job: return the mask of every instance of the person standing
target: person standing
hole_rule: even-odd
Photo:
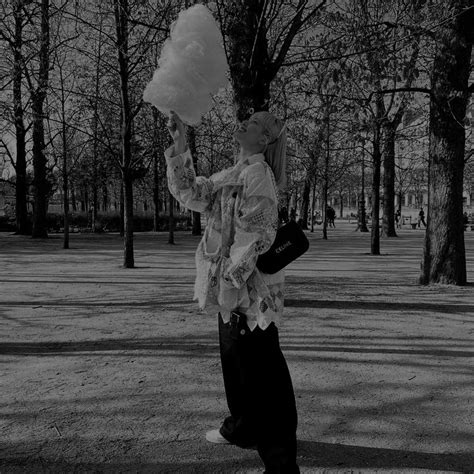
[[[270,248],[275,238],[278,221],[278,192],[286,187],[286,128],[283,122],[268,112],[257,112],[237,127],[234,137],[241,147],[234,166],[206,178],[195,174],[190,153],[186,144],[184,125],[176,114],[170,113],[169,129],[174,143],[166,152],[168,186],[175,198],[188,209],[206,213],[208,218],[206,229],[196,252],[196,267],[195,296],[201,308],[214,308],[218,314],[219,342],[224,385],[229,412],[219,429],[209,430],[205,438],[212,443],[231,443],[243,448],[256,447],[268,473],[299,474],[296,458],[297,411],[291,377],[279,343],[278,327],[283,310],[283,270],[271,275],[260,272],[256,266],[258,256]]]
[[[328,222],[329,227],[331,227],[335,228],[335,217],[336,213],[333,207],[329,205],[327,208],[326,213],[326,215]]]
[[[395,213],[395,220],[396,228],[401,228],[401,213],[400,209],[396,209],[398,210]]]

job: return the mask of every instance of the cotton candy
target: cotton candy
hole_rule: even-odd
[[[163,45],[158,63],[158,68],[155,72],[152,79],[145,89],[143,96],[144,100],[152,104],[165,114],[169,114],[170,110],[175,111],[186,124],[195,125],[200,123],[202,116],[212,108],[212,95],[217,93],[219,89],[226,86],[228,82],[228,67],[220,31],[211,13],[207,7],[201,4],[197,4],[179,13],[176,21],[172,24],[170,36]]]

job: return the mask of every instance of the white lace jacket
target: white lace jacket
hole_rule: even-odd
[[[278,325],[283,308],[283,290],[284,276],[283,271],[270,275],[261,273],[255,266],[258,255],[267,251],[274,241],[278,219],[278,202],[273,175],[262,154],[257,154],[207,178],[195,174],[189,150],[180,155],[171,156],[172,147],[166,151],[168,185],[172,195],[188,209],[207,214],[207,224],[203,237],[196,251],[196,275],[194,299],[198,301],[200,308],[218,307],[225,322],[229,321],[231,309],[246,313],[249,328],[253,330],[257,325],[264,330],[272,321]]]

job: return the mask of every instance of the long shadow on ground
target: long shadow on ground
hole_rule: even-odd
[[[92,341],[80,341],[72,342],[66,341],[22,342],[0,342],[0,354],[7,355],[11,354],[16,355],[52,356],[74,354],[80,355],[87,351],[91,355],[96,352],[135,351],[141,351],[152,352],[152,355],[158,356],[164,352],[192,353],[196,357],[206,357],[210,355],[215,355],[217,344],[213,335],[209,336],[194,337],[188,336],[180,338],[150,338],[132,339],[128,338],[120,339],[104,339]],[[381,344],[377,344],[378,338],[374,336],[373,341],[365,340],[364,342],[371,345],[375,343],[379,347],[358,347],[350,346],[355,342],[349,338],[340,338],[335,346],[326,341],[322,340],[318,343],[318,337],[314,337],[310,340],[304,340],[297,344],[292,341],[287,341],[283,346],[286,351],[355,353],[370,354],[403,354],[407,355],[416,354],[426,356],[458,357],[467,358],[474,357],[474,351],[453,348],[428,347],[421,345],[417,347],[392,347],[392,340],[384,342],[385,348]],[[429,338],[420,339],[425,343],[429,342]],[[416,339],[411,342],[420,342]],[[141,357],[147,355],[142,353]],[[124,355],[120,353],[116,355]]]
[[[474,305],[458,304],[427,303],[421,302],[399,302],[377,301],[355,301],[353,300],[341,301],[318,299],[291,299],[289,298],[285,300],[285,307],[305,308],[348,309],[357,309],[381,311],[407,311],[411,310],[429,312],[462,313],[474,314]]]
[[[297,446],[302,467],[318,466],[327,468],[331,467],[338,468],[366,468],[375,469],[379,468],[406,469],[426,469],[450,471],[472,472],[474,465],[474,453],[461,453],[439,454],[386,449],[323,443],[301,440]]]
[[[257,457],[235,459],[235,448],[227,446],[213,447],[212,452],[205,446],[196,460],[188,461],[197,453],[189,452],[191,446],[182,445],[182,462],[160,462],[140,463],[139,458],[132,455],[128,463],[112,462],[73,462],[50,460],[40,457],[28,456],[28,458],[3,457],[0,464],[3,472],[15,472],[30,473],[49,472],[58,473],[63,472],[122,473],[130,472],[151,473],[198,473],[209,474],[231,472],[249,472],[261,472],[262,468]],[[419,469],[471,473],[474,465],[474,453],[463,453],[439,454],[324,443],[304,440],[299,440],[298,445],[298,463],[303,470],[330,469],[391,469],[395,472],[404,471],[412,472]],[[164,446],[157,446],[153,449],[160,450]]]

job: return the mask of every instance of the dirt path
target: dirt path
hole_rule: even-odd
[[[1,357],[0,424],[0,472],[66,472],[241,473],[263,471],[257,452],[207,444],[203,437],[205,430],[218,426],[226,411],[219,363],[215,315],[198,314],[191,299],[194,268],[193,253],[198,239],[178,232],[176,246],[169,247],[166,234],[137,234],[135,251],[137,269],[121,269],[122,243],[118,235],[72,235],[70,251],[62,250],[60,235],[41,241],[0,233],[0,353]],[[311,251],[290,267],[287,273],[287,311],[281,331],[282,346],[293,376],[299,412],[299,461],[303,472],[474,472],[473,396],[474,392],[474,287],[417,286],[423,231],[402,230],[398,239],[382,241],[382,256],[369,256],[369,236],[353,232],[353,225],[337,222],[327,241],[320,240],[320,233],[311,235]],[[469,280],[474,280],[474,232],[466,232]]]

